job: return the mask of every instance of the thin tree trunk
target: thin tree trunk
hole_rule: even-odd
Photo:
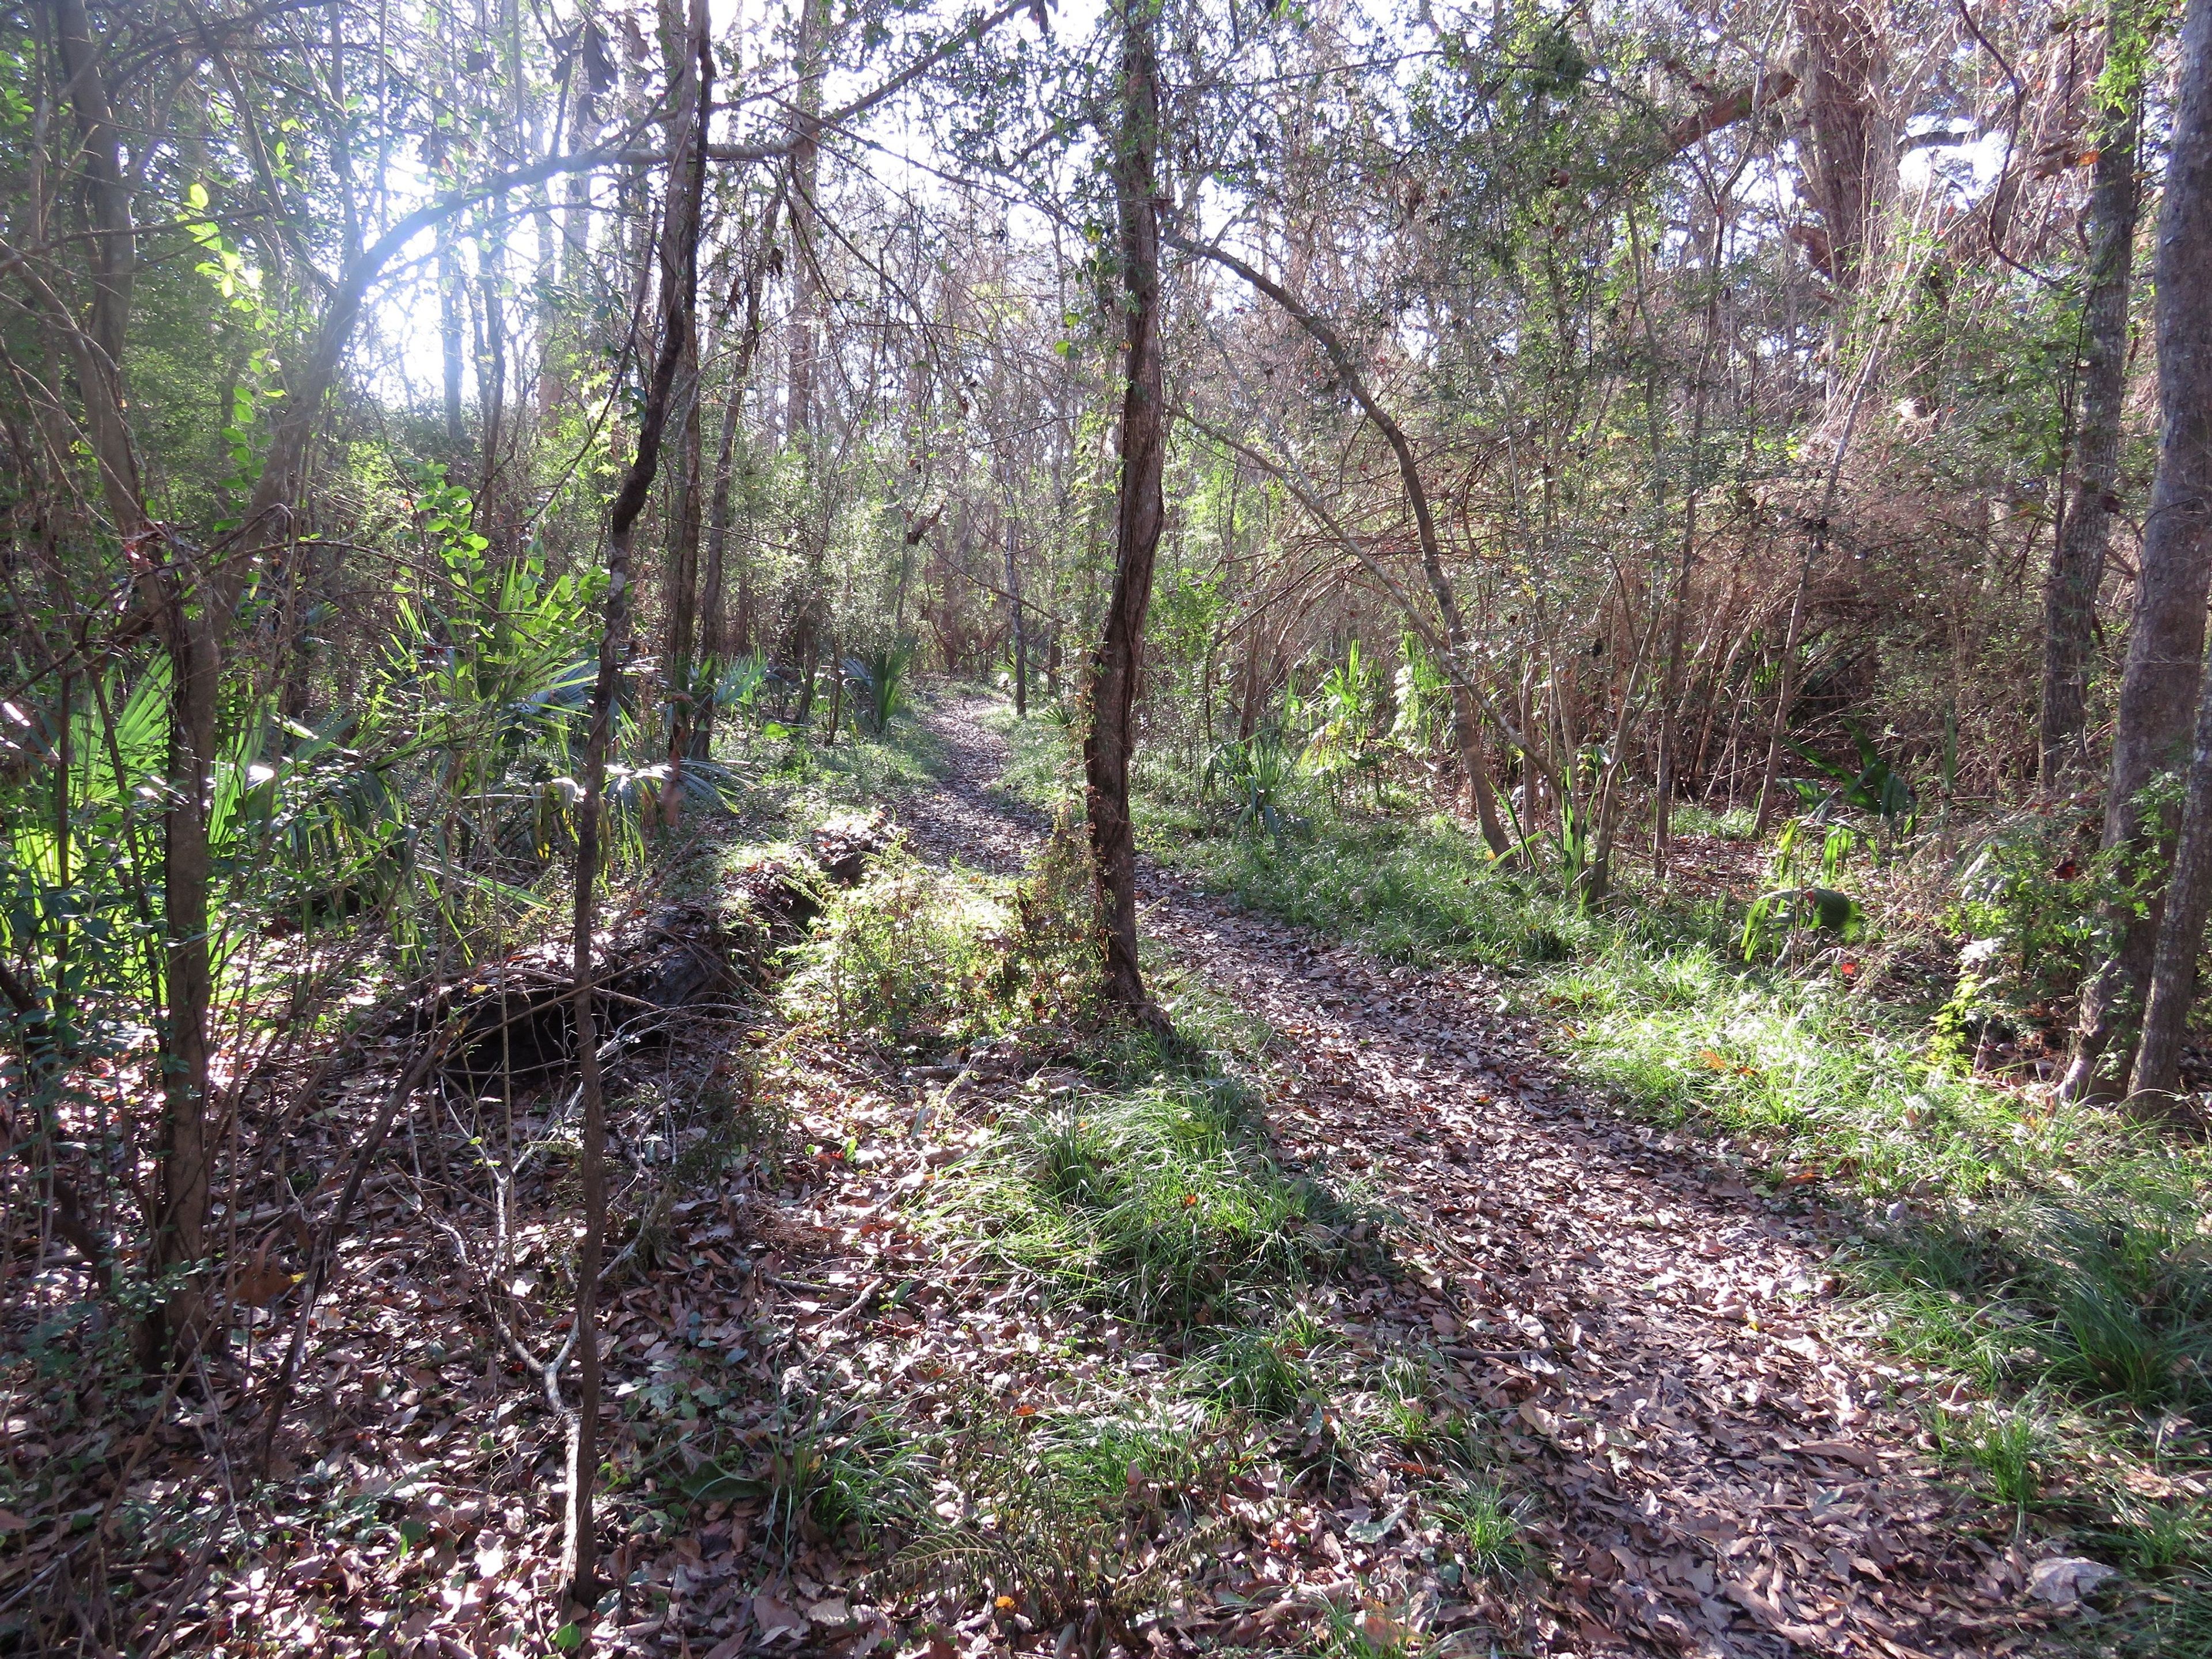
[[[1085,746],[1087,816],[1105,933],[1106,995],[1123,1009],[1161,1020],[1147,999],[1139,963],[1133,828],[1129,810],[1129,773],[1134,742],[1133,711],[1144,627],[1164,518],[1164,392],[1160,336],[1159,244],[1154,161],[1160,133],[1155,38],[1157,0],[1115,0],[1122,33],[1121,126],[1114,143],[1121,272],[1127,309],[1115,578],[1092,673],[1092,710]]]
[[[1014,701],[1018,718],[1026,719],[1028,667],[1027,641],[1016,551],[1016,532],[1012,514],[1008,514],[1005,525],[1005,558],[1010,611],[1014,669]]]
[[[2201,674],[2208,574],[2212,572],[2212,285],[2203,279],[2212,263],[2212,0],[2190,0],[2181,33],[2173,125],[2154,264],[2155,323],[2162,423],[2157,471],[2143,535],[2136,611],[2121,692],[2104,829],[2104,845],[2154,862],[2166,825],[2142,811],[2141,792],[2160,769],[2175,764]],[[2154,894],[2146,916],[2131,907],[2111,918],[2126,927],[2119,949],[2084,988],[2075,1057],[2063,1085],[2068,1098],[2111,1092],[2132,1068],[2137,1089],[2171,1091],[2204,923],[2209,777],[2202,761],[2191,769],[2191,793],[2170,919]],[[2133,1067],[2133,1016],[2147,978],[2156,1002],[2156,1045]]]
[[[94,226],[90,327],[66,332],[78,366],[85,422],[117,535],[141,559],[168,562],[155,580],[161,602],[157,620],[170,667],[167,792],[163,815],[161,1115],[149,1266],[164,1296],[149,1311],[138,1334],[146,1358],[166,1361],[196,1341],[204,1321],[204,1300],[191,1270],[204,1256],[210,1182],[206,1140],[212,969],[209,942],[211,870],[208,819],[218,705],[219,629],[228,608],[190,576],[195,550],[166,539],[146,510],[128,418],[123,368],[136,262],[135,234],[116,122],[98,61],[98,46],[82,0],[53,0],[56,43],[83,151],[87,206]]]
[[[462,404],[464,363],[459,271],[450,228],[441,226],[436,239],[444,401],[443,405],[449,475],[463,463],[465,436]]]
[[[744,406],[763,332],[763,302],[769,252],[774,244],[780,199],[772,198],[754,250],[744,264],[744,320],[723,410],[709,505],[705,566],[702,579],[704,602],[701,647],[704,659],[718,675],[726,652],[724,594],[736,451],[742,426]],[[751,648],[750,559],[741,576],[736,647],[742,652]],[[693,747],[695,757],[704,758],[710,753],[715,708],[711,699],[697,713]]]
[[[2086,348],[2075,455],[2077,477],[2047,573],[2039,774],[2046,794],[2054,794],[2088,762],[2085,745],[2087,667],[2113,514],[2128,346],[2129,301],[2139,198],[2136,176],[2140,93],[2130,88],[2119,108],[2111,112],[2093,173],[2087,279],[2082,321]],[[2118,6],[2107,32],[2108,52],[2119,27]]]
[[[574,1010],[583,1123],[580,1168],[585,1214],[574,1314],[580,1394],[569,1443],[567,1526],[558,1582],[562,1602],[588,1616],[599,1595],[593,1510],[600,1383],[597,1299],[605,1226],[605,1117],[592,980],[605,782],[618,685],[629,633],[630,563],[635,529],[653,489],[674,386],[691,342],[713,68],[706,0],[691,0],[686,49],[692,65],[692,117],[672,153],[660,244],[658,351],[641,419],[635,455],[610,510],[605,611],[591,704],[577,819],[573,939]]]
[[[677,475],[672,481],[672,544],[666,553],[667,609],[665,654],[669,715],[668,776],[659,799],[661,827],[673,830],[680,821],[684,764],[691,754],[693,730],[696,718],[695,649],[700,597],[701,504],[699,489],[702,457],[699,364],[695,343],[688,346],[672,397],[676,417]]]
[[[1430,506],[1411,446],[1402,428],[1371,395],[1348,349],[1334,329],[1293,294],[1242,259],[1218,248],[1170,234],[1165,239],[1171,246],[1224,265],[1277,304],[1325,350],[1344,389],[1349,392],[1391,447],[1416,524],[1423,574],[1443,623],[1447,651],[1445,666],[1452,679],[1452,726],[1470,804],[1474,807],[1485,841],[1494,854],[1503,854],[1513,846],[1498,817],[1480,737],[1480,702],[1472,682],[1474,658],[1463,617],[1443,562]]]
[[[218,689],[217,617],[204,601],[195,602],[180,572],[165,574],[167,599],[164,627],[171,675],[167,801],[163,817],[163,933],[167,995],[163,1018],[163,1100],[152,1262],[163,1299],[149,1315],[142,1337],[148,1358],[177,1358],[196,1344],[204,1322],[204,1300],[192,1271],[206,1253],[205,1225],[210,1195],[206,1127],[210,1084],[210,1024],[213,990],[210,935],[211,867],[207,808],[212,790]]]
[[[507,447],[507,328],[503,295],[505,268],[503,217],[506,198],[503,191],[486,204],[477,240],[479,308],[483,329],[477,365],[482,425],[479,482],[475,507],[477,529],[491,541],[494,558],[502,560],[512,555],[501,504],[498,500],[501,455]]]

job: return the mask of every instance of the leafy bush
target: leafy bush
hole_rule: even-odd
[[[865,732],[881,737],[906,702],[908,676],[916,649],[911,640],[882,647],[865,654],[846,658],[842,670],[855,697],[855,718]]]
[[[1957,897],[1944,916],[1948,930],[1966,940],[1960,957],[1961,976],[1951,1013],[1960,1022],[1979,1016],[2037,1017],[2072,996],[2102,942],[2104,907],[2122,900],[2114,858],[2095,851],[2094,828],[2037,811],[2001,820],[1962,855],[1956,879]]]
[[[1768,890],[1753,901],[1747,909],[1741,942],[1741,953],[1747,963],[1771,956],[1791,961],[1803,942],[1819,933],[1844,944],[1859,939],[1864,932],[1863,914],[1857,902],[1838,889],[1857,835],[1849,825],[1814,817],[1792,818],[1777,837]],[[1813,848],[1814,832],[1819,832],[1817,854]]]
[[[1296,781],[1297,759],[1278,733],[1269,729],[1248,738],[1227,741],[1217,746],[1208,760],[1203,775],[1203,789],[1207,797],[1225,799],[1237,835],[1279,836],[1294,823],[1285,804]]]
[[[826,1024],[842,1035],[869,1035],[890,1042],[934,1046],[955,1038],[990,1009],[985,988],[995,965],[983,937],[1000,920],[1000,911],[978,888],[931,870],[902,844],[879,856],[859,886],[834,897],[811,936],[795,950],[795,965],[781,994],[787,1012],[797,1021]]]

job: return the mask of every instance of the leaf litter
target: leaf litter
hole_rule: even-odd
[[[1402,969],[1246,914],[1149,868],[1146,927],[1180,1024],[1234,1032],[1207,1085],[1237,1095],[1235,1159],[1262,1158],[1318,1206],[1283,1225],[1314,1248],[1273,1304],[1221,1289],[1163,1320],[1006,1246],[960,1199],[1014,1153],[1017,1129],[1119,1109],[1129,1083],[1051,1022],[935,1048],[845,1034],[753,1002],[701,1020],[627,1066],[619,1146],[637,1181],[606,1316],[609,1596],[590,1632],[550,1625],[563,1429],[535,1371],[563,1336],[571,1188],[556,1093],[518,1101],[522,1133],[550,1146],[495,1202],[416,1125],[371,1180],[316,1319],[292,1417],[263,1483],[222,1439],[277,1364],[309,1212],[329,1194],[254,1208],[252,1370],[137,1403],[136,1444],[84,1456],[96,1400],[41,1418],[12,1395],[5,1423],[16,1476],[0,1527],[0,1613],[104,1583],[137,1651],[533,1655],[575,1646],[641,1654],[1250,1651],[1895,1656],[2027,1650],[2077,1611],[2096,1577],[2018,1534],[2014,1516],[1942,1480],[1922,1425],[1929,1379],[1871,1347],[1826,1268],[1848,1226],[1798,1193],[1767,1194],[1693,1143],[1623,1121],[1559,1074],[1484,974]],[[992,787],[1003,753],[968,704],[945,702],[932,715],[950,775],[897,811],[905,837],[945,879],[1002,884],[1021,871],[1047,826]],[[340,1146],[369,1112],[364,1083],[318,1120]],[[69,1455],[108,1470],[88,1488],[52,1474]]]

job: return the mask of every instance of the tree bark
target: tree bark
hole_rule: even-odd
[[[2164,908],[2160,920],[2149,987],[2130,1085],[2132,1097],[2172,1097],[2180,1091],[2179,1064],[2187,1019],[2197,990],[2197,967],[2209,915],[2212,915],[2212,698],[2200,695],[2187,799]],[[2203,685],[2212,689],[2212,675],[2206,675]]]
[[[1026,719],[1028,668],[1027,639],[1018,568],[1015,525],[1010,513],[1005,520],[1005,558],[1014,668],[1014,702],[1018,718]]]
[[[2039,773],[2046,796],[2059,793],[2069,775],[2085,768],[2087,667],[2116,498],[2117,464],[2124,398],[2130,289],[2139,196],[2136,177],[2140,91],[2129,88],[2119,107],[2110,112],[2094,169],[2082,325],[2085,343],[2081,410],[2075,447],[2076,477],[2046,577]],[[2107,30],[2108,47],[2118,28],[2117,21]]]
[[[1808,252],[1840,289],[1856,289],[1873,262],[1881,216],[1894,196],[1899,155],[1894,126],[1885,104],[1891,76],[1885,42],[1887,19],[1879,14],[1877,0],[1798,0],[1796,9],[1804,42],[1802,95],[1810,140],[1804,155],[1807,197],[1820,215],[1825,236],[1807,239]]]
[[[216,613],[192,592],[187,574],[172,565],[162,572],[166,596],[164,635],[170,669],[167,792],[163,817],[164,1026],[161,1058],[163,1107],[158,1158],[158,1191],[151,1262],[155,1276],[172,1279],[140,1334],[146,1358],[158,1361],[179,1357],[197,1343],[204,1321],[204,1302],[196,1268],[206,1255],[205,1224],[211,1195],[206,1128],[210,1079],[210,1021],[213,994],[210,935],[211,872],[208,811],[213,784],[219,669]]]
[[[593,1510],[600,1383],[597,1303],[605,1224],[605,1118],[592,971],[605,772],[619,681],[629,641],[630,564],[635,528],[653,489],[674,386],[692,341],[697,255],[714,66],[705,0],[690,0],[686,50],[696,74],[695,118],[672,155],[660,240],[658,352],[641,417],[635,454],[610,510],[605,609],[590,711],[577,818],[573,937],[574,1012],[583,1124],[580,1169],[585,1215],[574,1315],[580,1395],[569,1442],[567,1526],[558,1582],[563,1603],[587,1615],[599,1595]]]
[[[1139,963],[1133,828],[1129,811],[1129,771],[1134,743],[1133,711],[1144,629],[1164,516],[1164,389],[1160,338],[1159,244],[1155,161],[1160,132],[1156,46],[1157,0],[1115,0],[1122,35],[1121,125],[1114,142],[1121,276],[1127,308],[1115,578],[1091,676],[1091,716],[1085,743],[1087,815],[1105,938],[1106,994],[1119,1006],[1159,1022],[1146,995]]]
[[[2124,678],[2104,827],[2104,845],[2155,861],[2166,824],[2143,811],[2139,793],[2160,769],[2173,764],[2201,676],[2208,574],[2212,573],[2212,285],[2203,279],[2212,263],[2212,0],[2190,0],[2181,32],[2174,114],[2155,262],[2155,326],[2162,422],[2157,471],[2144,532],[2135,620]],[[2085,988],[2075,1058],[2063,1085],[2068,1097],[2112,1092],[2133,1064],[2136,1088],[2171,1092],[2212,882],[2212,760],[2207,760],[2207,714],[2201,711],[2181,847],[2166,894],[2171,914],[2154,897],[2147,917],[2128,909],[2112,919],[2126,926],[2119,948]],[[2143,1054],[2133,1057],[2133,1011],[2148,977],[2154,1008],[2145,1011]]]
[[[709,504],[703,588],[704,600],[701,648],[706,661],[719,673],[726,650],[724,593],[735,460],[744,407],[763,332],[763,303],[781,200],[780,196],[770,200],[753,253],[744,261],[744,308],[743,324],[723,410]],[[749,560],[741,576],[736,647],[740,652],[752,648]],[[710,750],[714,708],[711,701],[698,714],[694,753],[702,759]]]
[[[449,477],[463,465],[465,438],[462,404],[464,364],[459,270],[449,227],[441,226],[436,239],[443,388],[443,407]]]

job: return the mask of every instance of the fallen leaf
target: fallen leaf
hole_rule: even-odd
[[[2059,1608],[2075,1606],[2107,1580],[2118,1576],[2115,1569],[2085,1558],[2052,1557],[2036,1562],[2029,1570],[2028,1591],[2031,1595]]]
[[[1793,1449],[1802,1455],[1831,1458],[1848,1462],[1867,1473],[1876,1473],[1880,1468],[1880,1458],[1871,1449],[1850,1443],[1832,1440],[1804,1443]]]
[[[786,1632],[802,1632],[809,1626],[806,1617],[783,1601],[764,1593],[756,1595],[751,1601],[751,1613],[759,1635],[765,1638]]]

